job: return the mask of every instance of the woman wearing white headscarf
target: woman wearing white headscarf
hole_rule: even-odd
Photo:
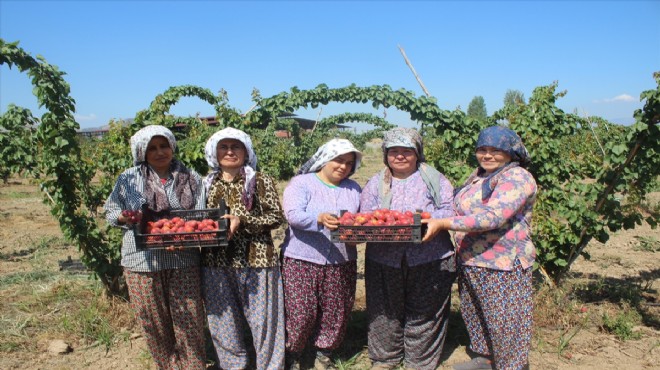
[[[151,125],[143,128],[132,136],[130,142],[135,166],[124,171],[119,177],[105,205],[106,217],[109,224],[123,228],[121,260],[132,306],[138,322],[143,329],[148,348],[158,369],[205,369],[204,317],[200,286],[199,250],[190,249],[175,251],[137,249],[129,218],[122,215],[123,210],[139,211],[144,205],[154,212],[185,209],[203,209],[205,205],[205,192],[200,176],[172,157],[176,147],[176,141],[171,131],[164,126]]]
[[[282,269],[285,298],[287,339],[286,343],[288,368],[299,368],[298,360],[310,337],[316,349],[316,370],[331,367],[331,352],[339,347],[343,340],[354,301],[357,273],[357,252],[354,244],[334,243],[330,240],[330,230],[336,229],[339,223],[336,217],[340,209],[356,213],[359,207],[360,186],[349,178],[359,167],[362,155],[349,140],[341,139],[332,139],[320,147],[311,159],[306,162],[285,189],[283,199],[284,211],[289,224],[282,247],[283,258]]]
[[[442,350],[446,336],[449,316],[451,287],[455,277],[455,264],[453,247],[448,232],[444,231],[436,234],[429,240],[421,244],[372,242],[367,243],[365,255],[365,284],[369,325],[368,334],[369,357],[372,361],[372,369],[389,369],[397,367],[401,363],[407,368],[422,370],[435,370],[440,364]],[[420,209],[440,218],[454,215],[452,203],[453,187],[443,174],[425,163],[422,138],[417,131],[411,128],[395,128],[384,133],[382,148],[385,167],[368,181],[361,194],[361,212],[369,212],[382,207],[402,212]]]
[[[218,207],[221,201],[225,201],[229,212],[230,230],[228,247],[205,249],[202,255],[202,287],[209,327],[220,366],[224,369],[245,369],[250,366],[247,345],[244,337],[246,324],[249,328],[256,353],[256,369],[282,369],[284,365],[284,345],[285,337],[283,295],[279,261],[270,232],[285,221],[273,178],[256,170],[257,160],[250,137],[243,131],[233,128],[225,128],[211,136],[205,146],[206,159],[211,171],[205,181],[208,193],[207,207]]]

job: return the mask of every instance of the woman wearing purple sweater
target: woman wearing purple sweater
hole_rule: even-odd
[[[449,315],[451,286],[455,278],[455,264],[453,248],[448,231],[435,233],[433,237],[421,244],[372,242],[367,243],[365,263],[365,282],[367,303],[369,356],[372,361],[372,369],[384,370],[396,368],[401,362],[406,369],[435,370],[440,364],[442,350],[446,336]],[[415,129],[407,128],[396,128],[385,133],[382,147],[385,167],[368,181],[361,194],[361,212],[369,212],[381,208],[403,211],[425,210],[438,218],[454,216],[452,201],[453,187],[444,175],[425,163],[422,139]]]
[[[361,188],[355,181],[348,179],[359,167],[362,155],[349,140],[334,139],[321,146],[311,159],[305,163],[286,188],[283,195],[283,208],[289,225],[282,247],[283,258],[282,269],[285,301],[286,325],[286,362],[289,369],[299,369],[299,358],[310,338],[316,349],[315,369],[332,368],[331,352],[339,347],[344,337],[348,321],[354,302],[357,273],[357,253],[355,245],[330,242],[330,230],[336,229],[339,223],[336,216],[340,210],[358,212]]]

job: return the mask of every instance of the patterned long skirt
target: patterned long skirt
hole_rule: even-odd
[[[423,370],[436,369],[440,364],[443,345],[446,337],[450,307],[451,288],[456,275],[455,270],[455,260],[452,256],[443,260],[434,261],[423,265],[409,267],[404,263],[401,268],[393,268],[367,259],[365,263],[365,279],[368,320],[368,338],[369,356],[373,363],[391,366],[404,362],[405,367]]]
[[[265,369],[284,369],[285,337],[283,291],[279,266],[270,268],[246,268],[242,269],[202,267],[203,282],[202,287],[209,328],[221,369],[246,369],[249,365],[249,348],[244,337],[247,324],[252,335],[252,342],[256,355],[256,368],[260,370]]]
[[[148,348],[158,369],[205,369],[204,313],[200,287],[201,283],[199,267],[165,270],[157,272],[132,272],[124,269],[124,274],[128,288],[131,306],[135,313],[137,321],[142,327]]]
[[[316,348],[322,351],[331,351],[337,349],[343,340],[355,298],[357,274],[357,263],[354,261],[336,265],[320,265],[300,260],[284,257],[282,269],[285,299],[286,319],[286,348],[288,352],[299,354],[303,351],[307,341],[311,338]]]
[[[513,271],[502,271],[470,266],[461,266],[459,274],[459,289],[461,313],[470,337],[470,349],[475,352],[487,356],[492,356],[497,369],[522,369],[528,362],[528,355],[532,334],[532,313],[533,305],[532,268],[523,269],[517,260]]]

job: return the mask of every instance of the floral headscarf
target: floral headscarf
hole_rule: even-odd
[[[392,177],[392,173],[387,160],[387,152],[389,148],[396,147],[402,147],[411,148],[415,150],[417,157],[417,168],[435,203],[439,208],[441,200],[441,192],[442,188],[439,180],[443,177],[436,169],[426,164],[424,155],[422,138],[416,130],[411,128],[403,128],[397,127],[384,133],[382,147],[384,162],[386,166],[379,174],[380,179],[379,184],[379,193],[381,200],[381,206],[384,208],[390,208],[392,197],[391,189]]]
[[[213,134],[208,140],[205,146],[205,155],[208,165],[211,169],[204,182],[207,191],[209,190],[216,176],[221,170],[217,157],[217,146],[220,141],[224,139],[234,139],[240,141],[246,147],[246,162],[241,169],[241,173],[245,180],[245,187],[242,196],[242,200],[247,209],[250,210],[252,206],[252,202],[256,187],[256,179],[257,157],[253,149],[252,142],[250,136],[244,132],[235,128],[227,127]]]
[[[512,162],[517,162],[522,166],[526,166],[530,160],[529,154],[522,142],[521,138],[511,129],[501,126],[492,126],[480,131],[476,145],[477,148],[489,146],[499,149],[508,153],[512,158]]]
[[[486,200],[490,197],[496,186],[500,176],[509,169],[521,166],[526,167],[530,162],[531,158],[520,137],[511,129],[501,126],[492,126],[482,130],[479,134],[476,146],[478,148],[487,146],[496,148],[506,152],[511,156],[511,162],[508,163],[489,174],[482,182],[482,200]],[[469,176],[462,187],[455,190],[455,194],[468,184],[472,183],[477,177],[484,175],[485,172],[480,166]]]
[[[176,140],[173,134],[168,128],[158,125],[148,125],[135,133],[130,139],[130,143],[134,164],[140,167],[139,170],[144,180],[144,195],[148,208],[156,212],[159,212],[170,208],[170,204],[163,184],[158,175],[148,164],[146,160],[146,154],[148,145],[152,138],[158,136],[165,137],[168,142],[171,149],[174,152],[176,148]],[[193,209],[195,201],[195,194],[197,191],[197,183],[189,170],[177,160],[173,159],[170,165],[170,172],[174,180],[174,191],[182,208],[187,209]]]
[[[303,164],[297,173],[297,175],[316,172],[325,166],[329,162],[341,155],[349,153],[355,153],[355,163],[347,177],[352,176],[360,166],[362,157],[362,153],[356,149],[350,141],[345,139],[332,139],[321,146],[311,158]]]

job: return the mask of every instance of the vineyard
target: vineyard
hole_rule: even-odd
[[[648,194],[659,189],[660,141],[660,71],[653,76],[657,88],[639,93],[644,107],[634,113],[635,123],[630,126],[615,125],[599,117],[583,117],[562,111],[555,103],[568,92],[560,91],[558,83],[537,87],[528,101],[506,107],[483,119],[476,119],[459,110],[440,109],[436,99],[386,85],[363,87],[353,85],[337,88],[321,85],[309,90],[292,89],[264,98],[256,89],[253,94],[254,109],[244,114],[230,106],[227,92],[222,90],[216,95],[209,88],[187,85],[172,87],[155,97],[149,107],[136,113],[132,125],[111,121],[109,133],[101,139],[82,139],[77,136],[78,123],[74,120],[75,105],[64,73],[41,57],[34,57],[14,43],[0,39],[0,65],[16,69],[30,77],[38,103],[48,111],[39,118],[24,108],[10,105],[0,119],[0,174],[5,182],[14,177],[34,179],[66,241],[76,246],[83,264],[91,270],[109,296],[121,296],[124,292],[119,263],[121,236],[118,231],[104,225],[101,208],[119,173],[132,164],[128,143],[130,136],[145,125],[161,124],[174,130],[179,144],[176,157],[203,175],[208,171],[202,150],[207,138],[221,127],[236,127],[251,135],[259,160],[260,169],[285,183],[321,143],[332,137],[348,138],[361,149],[385,130],[398,124],[370,114],[348,112],[319,120],[312,131],[305,131],[284,115],[302,108],[314,108],[332,103],[354,103],[369,104],[376,109],[393,107],[410,114],[410,118],[421,125],[425,140],[427,160],[450,179],[455,186],[459,185],[476,165],[473,153],[477,135],[482,128],[496,124],[506,124],[521,136],[532,157],[530,170],[539,185],[539,196],[534,211],[533,236],[539,257],[535,267],[548,286],[561,287],[576,261],[590,258],[589,245],[605,242],[619,231],[643,226],[656,228],[660,215],[658,204],[649,202]],[[210,127],[197,117],[180,117],[169,114],[170,109],[183,97],[194,97],[210,104],[220,125]],[[364,125],[370,129],[360,134],[338,131],[335,125],[349,122]],[[288,130],[290,138],[277,138],[276,130]]]

